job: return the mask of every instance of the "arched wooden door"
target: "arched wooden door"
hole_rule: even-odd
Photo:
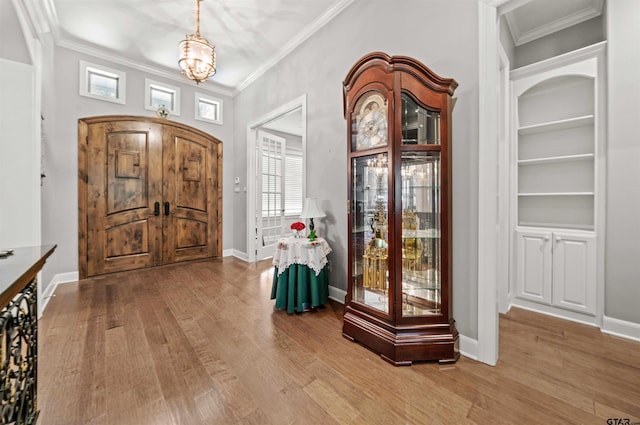
[[[222,145],[220,141],[196,129],[166,120],[137,117],[107,116],[79,120],[79,260],[80,278],[189,260],[221,256],[221,177]]]

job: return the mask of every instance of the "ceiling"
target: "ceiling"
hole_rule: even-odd
[[[58,45],[113,62],[129,66],[172,79],[185,81],[178,68],[178,43],[188,34],[195,32],[196,0],[42,0],[45,4],[42,20],[51,30]],[[351,4],[355,0],[202,0],[201,5],[201,35],[217,46],[217,73],[201,87],[230,96],[240,91]],[[488,0],[499,5],[499,12],[505,16],[515,44],[519,45],[599,15],[602,11],[604,0]]]
[[[500,11],[505,17],[515,45],[518,46],[593,18],[602,14],[604,0],[513,0],[500,7]]]
[[[302,112],[302,108],[298,108],[294,110],[284,114],[262,125],[262,128],[273,130],[302,137],[303,133],[303,128],[302,124],[303,120]]]
[[[196,0],[44,0],[46,4],[44,15],[58,45],[171,78],[187,78],[180,75],[178,64],[178,43],[188,34],[195,33]],[[200,34],[216,46],[217,72],[203,87],[230,94],[242,89],[348,6],[354,0],[202,0]]]

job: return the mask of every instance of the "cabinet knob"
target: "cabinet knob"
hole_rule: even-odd
[[[550,237],[549,236],[545,236],[544,239],[544,241],[549,241]]]
[[[560,237],[556,237],[555,241],[558,242],[562,241],[562,238]]]

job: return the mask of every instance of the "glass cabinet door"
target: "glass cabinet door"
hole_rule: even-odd
[[[355,158],[352,163],[352,236],[352,299],[388,314],[389,310],[388,239],[388,157],[386,153]]]
[[[409,145],[440,145],[440,113],[422,107],[406,93],[402,93],[401,99],[402,103],[401,107],[402,121],[402,144]]]
[[[432,151],[421,152],[403,152],[401,169],[402,179],[402,191],[401,196],[402,214],[402,316],[441,315],[441,263],[440,220],[441,209],[440,198],[440,153]]]

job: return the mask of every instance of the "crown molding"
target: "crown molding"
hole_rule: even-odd
[[[104,50],[89,46],[87,44],[73,41],[64,38],[61,33],[57,14],[53,0],[42,0],[42,2],[37,2],[34,7],[39,9],[39,13],[47,19],[54,41],[57,46],[78,52],[93,57],[139,70],[154,75],[184,84],[188,83],[178,69],[173,72],[128,59],[121,56]],[[234,91],[209,81],[207,86],[201,85],[197,88],[210,93],[232,97]],[[42,3],[42,7],[37,5]]]
[[[38,37],[39,35],[47,33],[51,31],[48,18],[45,9],[44,11],[41,3],[33,0],[12,0],[16,9],[23,8],[28,17],[29,25],[33,32],[33,37]]]
[[[53,0],[43,0],[41,1],[36,1],[35,6],[46,20],[48,24],[48,28],[52,35],[53,39],[56,44],[60,38],[59,22],[56,9]]]
[[[116,54],[92,47],[88,46],[83,43],[79,43],[64,39],[60,39],[56,41],[58,46],[84,54],[135,69],[181,83],[187,83],[184,76],[177,70],[174,72],[165,70],[139,62],[130,60]],[[220,86],[213,87],[214,82],[208,81],[209,87],[199,84],[198,89],[225,96],[232,96],[234,91]]]
[[[185,80],[177,68],[175,72],[125,58],[115,53],[109,52],[80,42],[69,40],[62,35],[57,14],[53,0],[23,0],[25,1],[34,2],[33,7],[39,10],[38,14],[48,22],[48,28],[42,26],[42,28],[50,29],[54,42],[58,46],[107,61],[126,66],[151,74],[185,84]],[[209,81],[209,87],[199,86],[200,89],[216,94],[233,97],[251,84],[329,22],[356,0],[338,0],[318,18],[287,43],[267,61],[236,87],[228,88]]]
[[[237,86],[233,94],[234,96],[242,91],[285,57],[310,37],[332,20],[346,8],[354,2],[354,0],[338,0],[322,15],[308,26],[301,32],[287,43],[269,60],[261,66]]]

